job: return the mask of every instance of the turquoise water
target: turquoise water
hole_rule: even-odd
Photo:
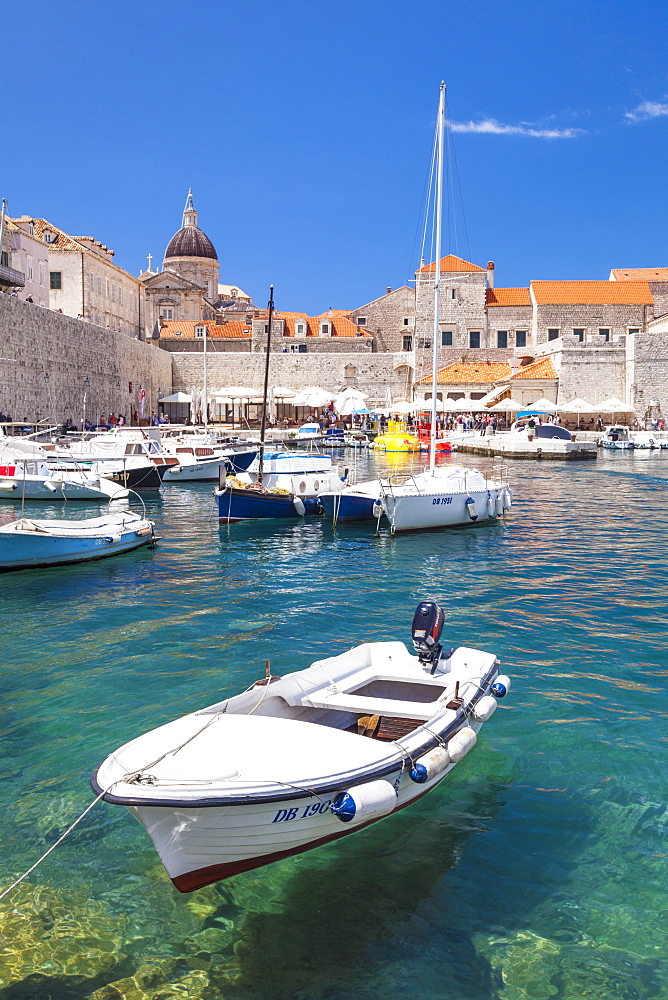
[[[420,598],[433,598],[446,607],[445,644],[471,644],[496,652],[515,683],[471,754],[442,785],[418,804],[346,840],[183,897],[173,889],[143,831],[125,810],[100,803],[66,841],[0,906],[0,1000],[27,998],[286,1000],[495,1000],[668,997],[668,919],[666,757],[668,455],[599,455],[597,463],[512,463],[509,470],[517,502],[503,523],[462,530],[401,536],[307,519],[282,527],[242,524],[218,528],[209,485],[173,486],[147,505],[163,539],[158,548],[77,567],[0,576],[4,644],[0,777],[0,887],[8,884],[36,860],[91,800],[88,776],[109,751],[140,732],[234,692],[264,673],[265,657],[280,674],[365,640],[409,639],[411,617]],[[31,513],[63,515],[60,505],[33,504]],[[14,505],[4,503],[0,521],[15,517]],[[71,504],[71,517],[94,510]],[[373,471],[385,463],[363,455]]]

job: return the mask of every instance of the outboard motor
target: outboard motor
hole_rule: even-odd
[[[444,613],[442,608],[434,602],[423,601],[417,607],[412,624],[412,634],[413,644],[419,660],[424,665],[431,665],[431,673],[434,673],[441,654],[442,648],[439,642],[444,623]]]

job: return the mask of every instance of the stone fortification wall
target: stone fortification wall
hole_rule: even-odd
[[[663,415],[668,418],[668,330],[640,334],[628,338],[629,343],[629,394],[634,403],[635,412],[639,417]]]
[[[597,336],[582,344],[573,336],[565,337],[541,346],[535,353],[536,357],[551,356],[559,378],[558,404],[579,397],[595,404],[613,396],[622,400],[627,398],[627,372],[625,338],[621,337],[614,343],[605,343]]]
[[[6,295],[0,295],[0,354],[5,360],[0,362],[2,385],[0,392],[0,408],[17,420],[34,420],[45,418],[55,423],[70,418],[79,425],[83,417],[83,398],[86,393],[86,416],[97,419],[101,413],[122,413],[128,418],[132,408],[139,412],[142,388],[145,392],[144,411],[146,415],[156,408],[159,396],[170,393],[172,386],[172,356],[154,346]]]
[[[390,386],[396,400],[406,392],[405,354],[350,353],[272,354],[270,365],[270,385],[279,385],[297,390],[313,385],[335,392],[349,384],[368,394],[370,403],[384,403],[386,387]],[[234,385],[250,386],[261,394],[264,376],[264,355],[254,352],[250,354],[218,354],[207,358],[208,385],[213,389]],[[171,354],[174,364],[174,390],[188,391],[194,386],[201,386],[203,361],[201,354]]]
[[[585,337],[599,336],[598,329],[610,329],[610,340],[627,335],[629,328],[643,329],[647,321],[654,317],[650,306],[634,305],[586,304],[588,305],[540,305],[536,307],[535,324],[535,345],[548,342],[548,329],[556,329],[560,331],[560,336],[573,336],[573,329],[585,329]]]

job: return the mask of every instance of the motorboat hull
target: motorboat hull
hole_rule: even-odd
[[[163,482],[168,483],[202,481],[219,481],[221,466],[225,469],[226,474],[234,475],[239,472],[245,472],[256,457],[257,450],[240,452],[224,456],[218,456],[212,459],[197,460],[190,464],[179,464],[168,469],[163,476]]]
[[[426,472],[415,476],[402,476],[383,481],[379,503],[393,533],[398,532],[474,525],[498,519],[512,505],[512,494],[506,482],[499,480],[488,480],[480,471],[463,467],[446,468],[430,473]]]
[[[129,517],[125,521],[121,515],[110,518],[97,518],[82,522],[42,521],[24,520],[0,527],[0,571],[5,572],[15,570],[70,564],[100,559],[154,544],[153,523],[141,517]]]
[[[259,805],[232,806],[192,809],[183,806],[176,812],[170,808],[129,807],[149,835],[173,884],[182,894],[320,847],[354,833],[385,817],[358,824],[343,825],[331,812],[330,807],[335,795],[331,794],[317,798],[307,795],[287,801],[280,800]],[[443,780],[455,765],[454,764],[426,785],[417,785],[398,767],[385,777],[389,783],[399,782],[396,805],[392,812],[397,812],[424,796]]]
[[[78,472],[71,475],[67,473],[60,476],[5,476],[0,475],[0,499],[21,500],[21,499],[54,501],[60,499],[105,502],[111,499],[125,499],[128,495],[127,489],[106,479],[95,476],[86,477],[85,473]]]
[[[279,494],[253,489],[240,489],[228,487],[221,491],[216,491],[218,507],[218,517],[220,522],[229,523],[245,520],[276,519],[291,519],[318,513],[321,508],[316,498],[299,499],[290,494]],[[303,513],[299,509],[299,503],[304,507]]]

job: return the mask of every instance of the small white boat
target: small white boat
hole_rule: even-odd
[[[54,499],[107,501],[128,498],[128,489],[92,471],[74,468],[52,469],[48,465],[46,452],[35,443],[3,438],[3,444],[0,450],[0,499],[56,500]]]
[[[413,656],[401,642],[370,642],[280,678],[268,675],[241,693],[157,728],[114,751],[92,775],[92,788],[108,802],[127,806],[149,834],[174,885],[184,893],[309,850],[348,835],[412,803],[441,782],[476,743],[477,733],[511,686],[508,677],[498,675],[499,663],[494,654],[462,646],[446,650],[439,644],[444,618],[442,609],[432,602],[421,602],[412,621]]]
[[[64,520],[23,518],[0,527],[0,571],[14,570],[67,564],[99,559],[154,543],[154,523],[144,517],[129,511],[110,512],[101,517],[79,520]]]
[[[633,450],[636,446],[634,440],[631,435],[629,428],[622,425],[612,425],[607,428],[603,436],[598,439],[598,444],[605,449],[610,450]]]
[[[634,449],[647,449],[651,450],[658,449],[664,449],[668,448],[668,441],[659,438],[657,432],[651,431],[642,431],[632,435],[632,439]]]
[[[459,465],[449,465],[434,468],[415,475],[395,475],[381,481],[381,490],[378,502],[390,525],[392,533],[406,531],[440,528],[478,524],[501,517],[512,505],[512,496],[505,467],[493,468],[489,477],[477,469]]]

